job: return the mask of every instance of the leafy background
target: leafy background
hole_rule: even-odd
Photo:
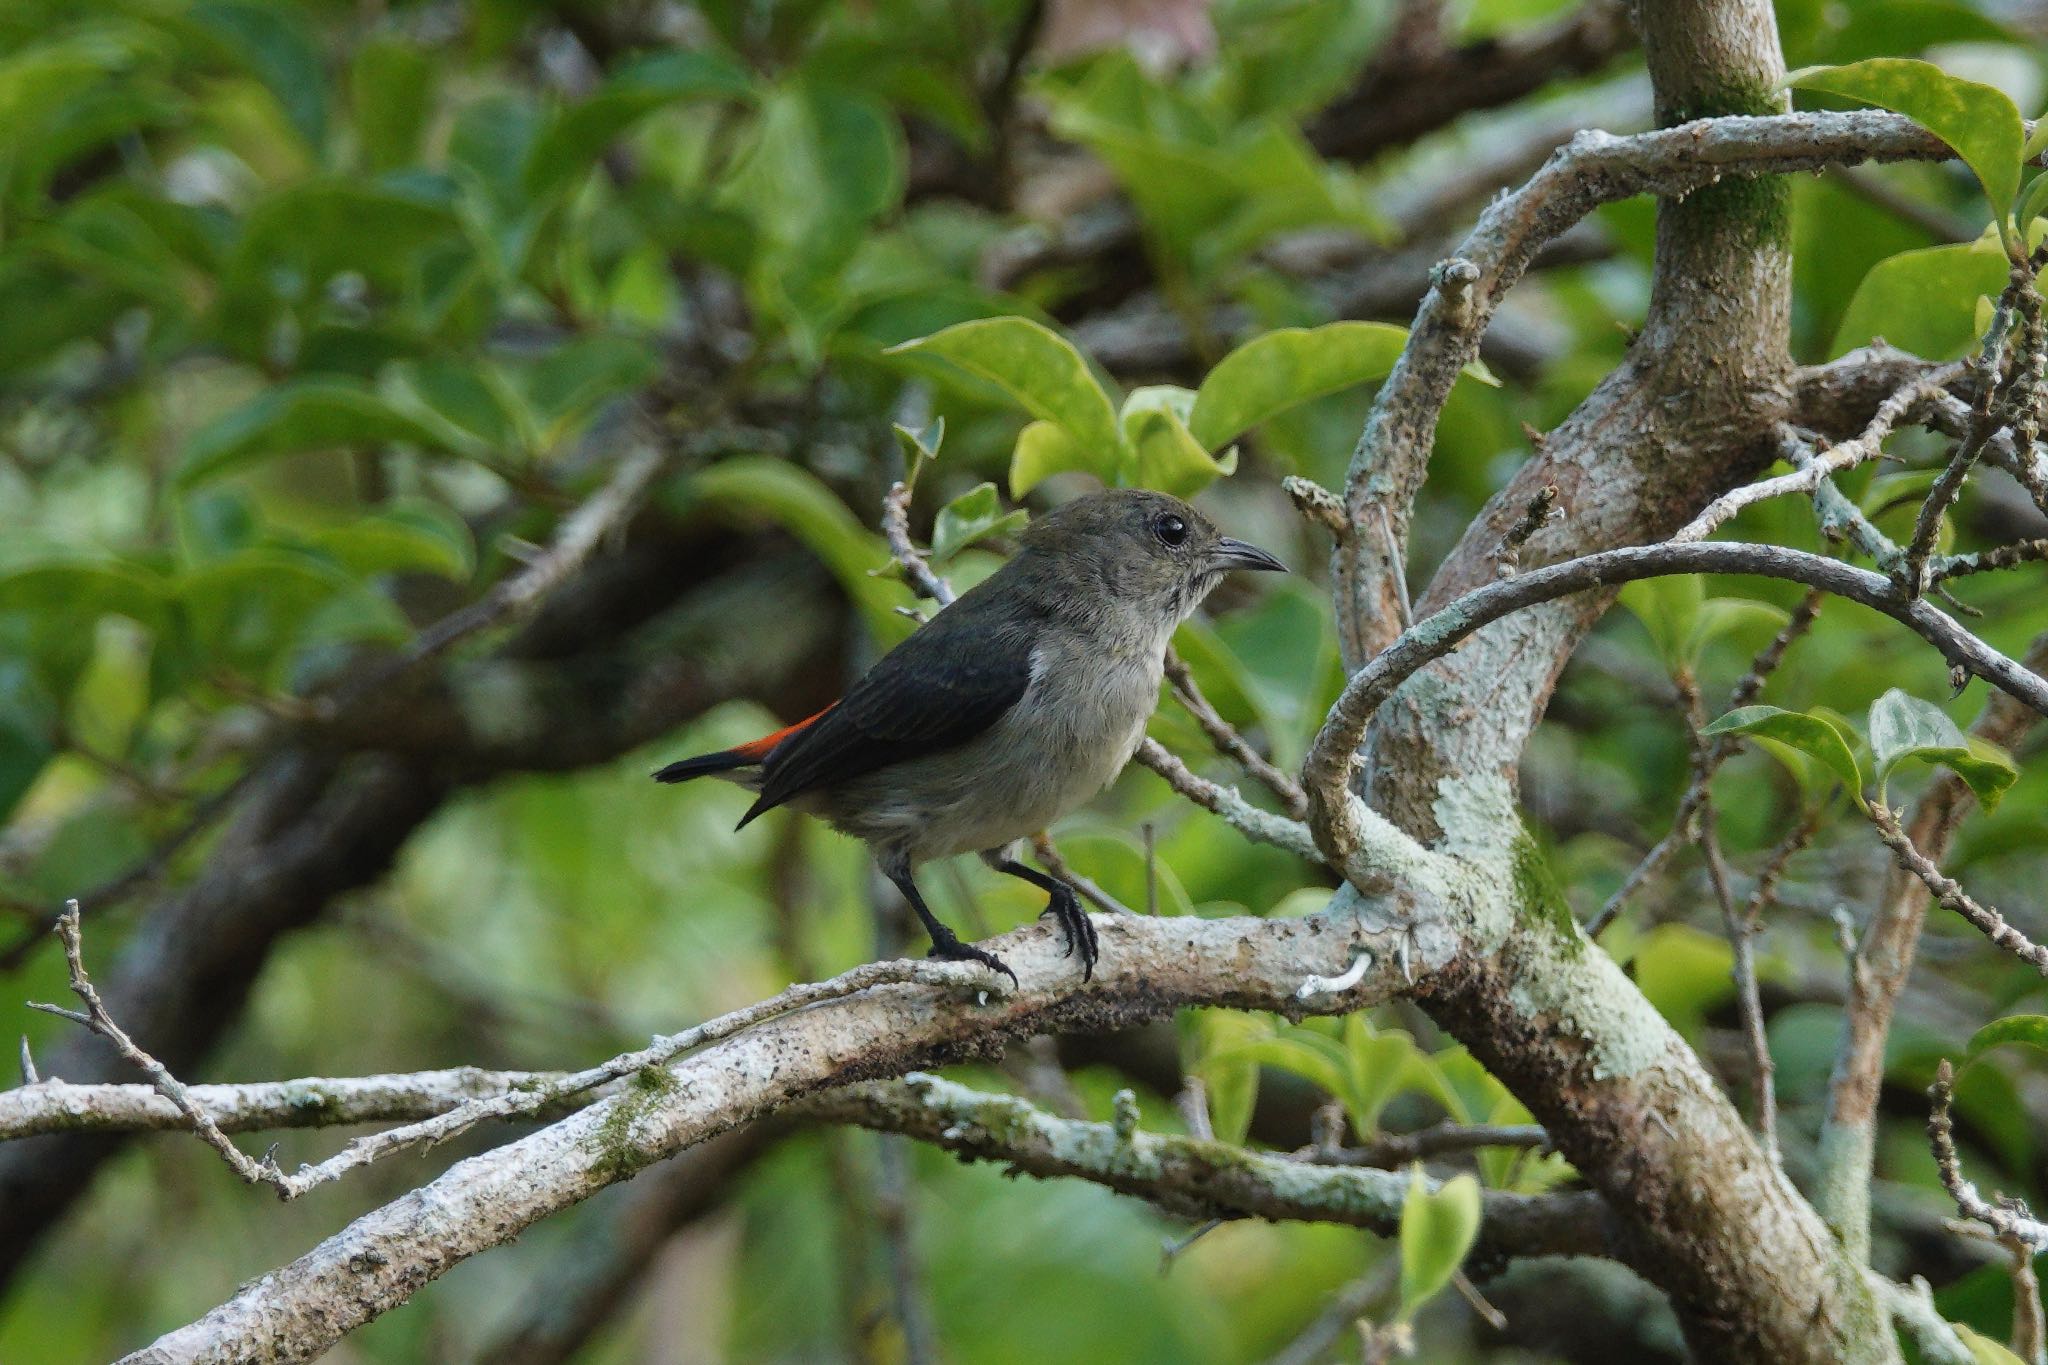
[[[1060,12],[1011,80],[1012,35],[1038,11],[1018,3],[388,4],[16,0],[0,16],[0,862],[4,1022],[42,1052],[62,1026],[19,1005],[63,994],[62,960],[39,926],[54,904],[135,868],[336,680],[497,583],[638,443],[674,452],[648,516],[798,546],[830,572],[773,581],[740,637],[848,623],[847,671],[909,629],[874,521],[904,462],[890,426],[947,422],[915,504],[962,585],[987,572],[1014,527],[996,490],[1039,508],[1099,477],[1200,491],[1215,517],[1301,568],[1290,581],[1228,587],[1178,641],[1219,710],[1292,765],[1340,682],[1317,541],[1277,489],[1289,472],[1335,485],[1398,333],[1356,323],[1219,367],[1237,343],[1280,329],[1404,319],[1414,295],[1352,287],[1398,265],[1523,172],[1500,155],[1555,128],[1640,121],[1647,93],[1633,54],[1357,162],[1325,158],[1311,133],[1392,40],[1390,6],[1358,0],[1220,0],[1165,62],[1142,25],[1062,48]],[[741,804],[715,784],[655,790],[649,768],[780,724],[766,697],[731,702],[617,760],[470,787],[445,804],[377,885],[284,942],[203,1078],[265,1078],[459,1065],[569,1066],[875,955],[875,884],[858,848],[791,818],[730,830]],[[947,1358],[1245,1361],[1269,1354],[1392,1247],[1338,1228],[1228,1225],[1161,1263],[1188,1228],[1093,1187],[1032,1185],[913,1150],[917,1228]],[[869,1205],[878,1144],[867,1134],[797,1133],[745,1168],[715,1211],[681,1228],[580,1360],[896,1359]],[[233,1184],[199,1145],[165,1137],[129,1147],[0,1301],[0,1360],[87,1360],[137,1345],[421,1178],[429,1163],[403,1160],[284,1208]],[[1577,911],[1591,914],[1662,828],[1688,773],[1668,678],[1682,667],[1722,692],[1794,599],[1755,582],[1683,581],[1632,592],[1571,666],[1523,773],[1532,818]],[[2004,272],[1978,181],[1956,164],[1795,183],[1795,351],[1819,361],[1880,335],[1930,357],[1962,354]],[[1646,299],[1652,207],[1603,209],[1581,253],[1531,277],[1504,312],[1485,366],[1451,399],[1417,526],[1417,582],[1492,489],[1617,360]],[[1215,1013],[1181,1020],[1164,1052],[1207,1083],[1219,1136],[1285,1142],[1258,1114],[1327,1091],[1358,1131],[1522,1117],[1502,1088],[1412,1011],[1393,1007],[1337,1024]],[[1878,1198],[1885,1264],[1930,1274],[1950,1314],[2002,1335],[2005,1276],[1944,1240],[1917,1092],[1985,1019],[2042,1008],[2040,981],[1936,916],[1890,1052]],[[1056,831],[1067,857],[1126,901],[1174,914],[1303,913],[1325,887],[1287,855],[1249,846],[1139,770]],[[1836,821],[1798,861],[1762,948],[1788,1161],[1801,1170],[1835,1044],[1842,985],[1832,909],[1869,904],[1885,864],[1865,829]],[[1779,6],[1789,66],[1920,55],[2042,109],[2039,7],[1804,0]],[[583,1259],[621,1189],[456,1272],[337,1351],[337,1360],[475,1359]],[[1684,858],[1603,940],[1739,1093],[1729,952]],[[1942,661],[1855,607],[1831,606],[1765,700],[1838,714],[1853,745],[1892,687],[1967,723],[1980,697],[1950,701]],[[1667,1322],[1623,1276],[1536,1266],[1489,1286],[1511,1317],[1507,1342],[1443,1294],[1418,1319],[1426,1359],[1552,1359],[1557,1302],[1634,1328],[1637,1360],[1675,1349]],[[1973,1174],[2022,1196],[2048,1186],[2039,1054],[2002,1048],[1965,1071],[1957,1111]],[[2048,772],[2022,752],[2011,794],[1968,827],[1951,868],[2038,936]],[[1725,770],[1723,834],[1750,861],[1826,791],[1761,751]],[[980,933],[1029,920],[1036,893],[967,868],[927,878],[939,914]],[[2037,577],[1964,583],[1991,642],[2016,653],[2048,620]],[[1911,438],[1844,489],[1896,534],[1930,473]],[[1169,1095],[1111,1049],[1073,1074],[1092,1111],[1135,1082],[1147,1126],[1181,1128]],[[1448,9],[1457,42],[1515,37],[1566,13],[1546,0],[1464,0]],[[2038,533],[2023,502],[1986,478],[1954,518],[1965,546]],[[1490,1154],[1473,1168],[1486,1184],[1536,1190],[1571,1178],[1559,1161]],[[1823,550],[1804,507],[1762,505],[1736,533]],[[88,951],[108,962],[151,902],[130,896],[91,919]],[[1154,732],[1183,755],[1206,755],[1199,732],[1169,703]],[[218,851],[202,835],[162,869],[175,885]],[[1429,195],[1473,166],[1500,170],[1461,198]],[[337,1138],[286,1134],[288,1164]],[[1286,373],[1285,403],[1252,391]]]

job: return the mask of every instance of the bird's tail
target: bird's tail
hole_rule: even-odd
[[[760,759],[747,757],[739,749],[730,749],[684,759],[666,765],[652,774],[655,780],[665,783],[678,783],[702,776],[725,773],[759,763]]]
[[[655,780],[665,783],[678,783],[701,776],[729,773],[735,770],[761,765],[778,744],[807,727],[831,710],[829,706],[809,717],[755,740],[724,750],[680,760],[665,766],[652,774]]]

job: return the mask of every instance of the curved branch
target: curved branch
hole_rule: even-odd
[[[1048,1030],[1124,1028],[1188,1004],[1300,1012],[1294,992],[1304,975],[1335,970],[1363,945],[1382,966],[1352,989],[1316,1004],[1331,1013],[1356,1009],[1403,987],[1394,953],[1351,916],[1329,914],[1284,920],[1111,917],[1099,922],[1104,951],[1092,983],[1082,984],[1055,931],[1035,925],[997,941],[1022,982],[1016,993],[982,1006],[929,986],[888,986],[784,1015],[661,1068],[639,1072],[621,1091],[541,1131],[457,1164],[431,1183],[361,1217],[294,1262],[263,1277],[193,1324],[167,1334],[130,1360],[310,1359],[470,1256],[513,1239],[534,1222],[687,1147],[828,1086],[997,1051],[1008,1041]]]
[[[1985,678],[2040,713],[2048,716],[2048,681],[1999,652],[1922,599],[1909,599],[1887,578],[1819,555],[1773,546],[1725,542],[1692,542],[1630,547],[1602,552],[1531,571],[1468,593],[1411,628],[1352,676],[1311,746],[1303,768],[1317,844],[1332,860],[1342,860],[1360,846],[1359,805],[1347,788],[1351,763],[1377,707],[1405,680],[1486,625],[1516,611],[1579,592],[1670,574],[1719,573],[1765,576],[1803,583],[1880,611],[1907,626],[1939,649],[1951,666]]]
[[[1731,177],[1755,177],[1872,161],[1948,159],[1948,147],[1901,115],[1863,111],[1711,118],[1627,137],[1584,131],[1557,152],[1521,189],[1494,202],[1452,259],[1440,267],[1418,312],[1407,346],[1375,400],[1351,463],[1345,502],[1351,527],[1367,527],[1369,506],[1379,504],[1402,529],[1427,467],[1440,411],[1460,370],[1474,359],[1493,312],[1542,247],[1602,204],[1647,193],[1678,199]],[[1355,666],[1370,656],[1395,618],[1389,583],[1394,558],[1372,536],[1352,535],[1340,540],[1335,561],[1340,623],[1347,660]]]

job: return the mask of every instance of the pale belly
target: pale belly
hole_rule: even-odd
[[[1027,695],[990,731],[955,749],[897,765],[806,799],[803,803],[844,832],[869,842],[884,861],[899,857],[911,863],[996,848],[1044,829],[1101,791],[1123,769],[1143,737],[1145,724],[1157,701],[1160,676],[1158,657],[1134,659],[1120,667],[1042,668]],[[1085,671],[1097,680],[1092,687],[1075,684]]]

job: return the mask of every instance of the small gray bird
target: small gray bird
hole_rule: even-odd
[[[1078,498],[1032,521],[1014,558],[879,660],[841,700],[814,716],[747,744],[670,764],[653,775],[664,783],[721,773],[759,791],[739,826],[786,802],[867,843],[932,937],[932,957],[974,960],[1016,977],[996,955],[963,942],[928,909],[913,879],[914,868],[929,860],[977,850],[990,867],[1039,886],[1089,978],[1098,955],[1095,930],[1070,886],[1016,861],[1016,841],[1044,829],[1105,787],[1134,755],[1159,694],[1165,649],[1174,630],[1231,569],[1285,571],[1282,562],[1255,546],[1222,536],[1203,515],[1173,497],[1149,491],[1115,490]]]

